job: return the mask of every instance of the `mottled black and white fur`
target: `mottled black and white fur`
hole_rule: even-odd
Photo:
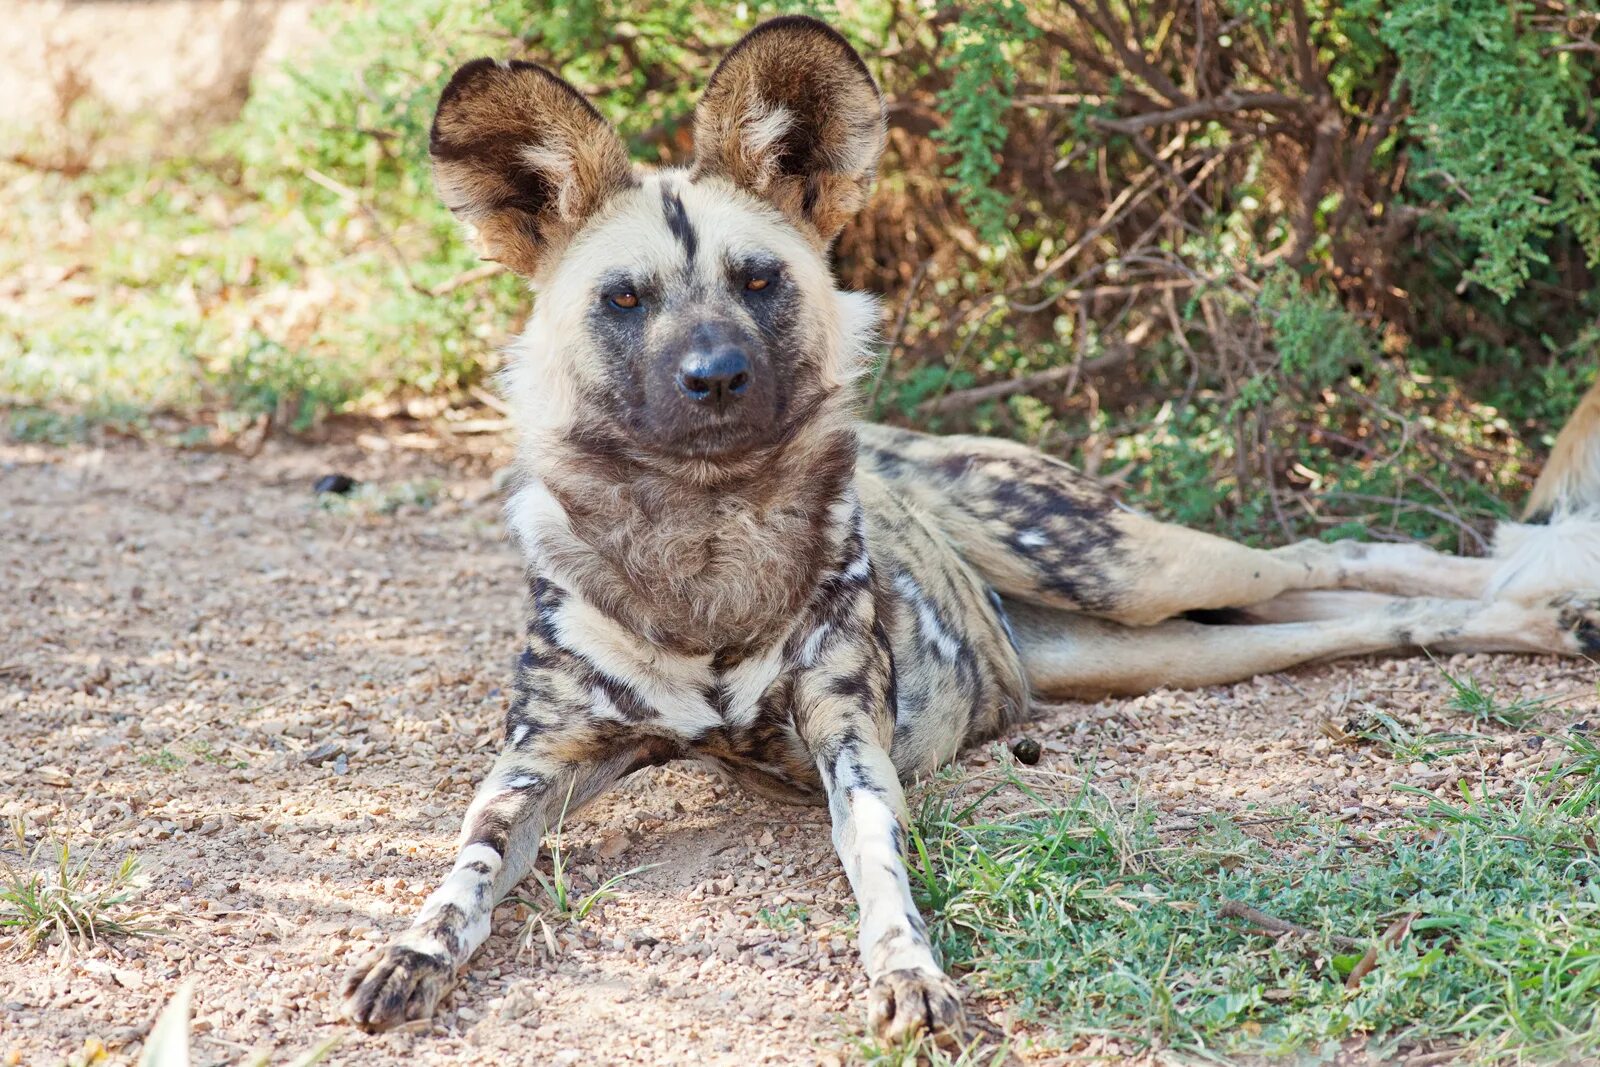
[[[501,753],[466,814],[458,860],[411,925],[349,975],[346,1014],[368,1030],[426,1017],[489,932],[492,908],[528,873],[546,828],[638,768],[697,757],[768,797],[828,804],[838,853],[858,901],[871,1028],[890,1039],[959,1025],[958,991],[940,969],[907,885],[902,785],[1025,716],[1030,693],[1105,693],[1224,682],[1318,658],[1412,647],[1593,653],[1598,639],[1594,595],[1576,595],[1580,575],[1442,556],[1414,546],[1305,544],[1260,551],[1132,514],[1070,467],[1015,443],[861,426],[851,393],[877,319],[870,300],[834,290],[826,249],[868,192],[884,142],[883,102],[863,63],[839,35],[812,19],[782,18],[757,27],[717,67],[696,113],[694,166],[649,173],[634,168],[614,130],[564,81],[536,65],[478,60],[460,69],[443,94],[429,144],[444,201],[473,228],[483,253],[532,279],[538,302],[513,355],[508,387],[521,437],[509,521],[528,562],[532,605]],[[1592,543],[1599,486],[1585,474],[1561,497]],[[1237,626],[1203,625],[1184,614],[1228,608]],[[1600,587],[1591,559],[1581,584]]]

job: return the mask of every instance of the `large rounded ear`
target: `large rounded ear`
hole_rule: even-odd
[[[814,232],[822,242],[830,241],[865,201],[887,138],[882,96],[861,58],[844,38],[822,22],[805,16],[774,18],[751,31],[728,52],[714,72],[695,113],[695,175],[719,175],[774,204],[799,225]]]
[[[430,144],[435,180],[443,201],[458,218],[474,227],[481,255],[525,276],[535,275],[610,195],[633,184],[632,167],[618,134],[576,89],[552,72],[532,63],[517,61],[506,64],[485,58],[467,63],[458,70],[443,91],[432,126]]]

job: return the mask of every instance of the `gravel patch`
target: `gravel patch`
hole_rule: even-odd
[[[106,874],[132,850],[148,880],[141,899],[165,933],[74,952],[0,953],[0,1063],[58,1064],[100,1043],[113,1063],[133,1061],[154,1016],[181,978],[195,974],[196,1062],[234,1063],[268,1050],[276,1063],[343,1033],[327,1063],[844,1064],[854,1053],[866,991],[853,950],[852,902],[829,843],[825,811],[784,807],[738,792],[691,764],[645,771],[568,823],[563,841],[574,888],[585,893],[618,872],[642,866],[582,923],[532,921],[543,892],[530,879],[519,892],[531,905],[500,909],[494,934],[431,1026],[370,1038],[337,1021],[337,983],[349,959],[403,926],[451,861],[458,821],[495,750],[520,628],[521,567],[504,535],[491,473],[495,453],[453,461],[364,438],[362,443],[267,448],[255,458],[142,448],[0,446],[0,816],[67,838]],[[1175,827],[1211,812],[1307,809],[1377,826],[1400,810],[1392,785],[1513,787],[1556,757],[1523,732],[1462,722],[1440,670],[1423,658],[1332,665],[1215,689],[1054,707],[1025,732],[1043,745],[1041,769],[1093,773],[1112,794],[1157,805]],[[1510,696],[1549,697],[1546,727],[1600,712],[1593,669],[1567,661],[1473,655],[1444,664]],[[1504,740],[1432,763],[1401,763],[1329,731],[1372,706],[1429,732],[1475,728]],[[437,485],[431,506],[402,491],[326,506],[310,486],[333,470],[384,486]],[[1025,1063],[1058,1063],[1059,1053],[1033,1052],[1000,1003],[971,1005],[990,1030],[1014,1035]],[[993,750],[968,755],[973,770],[1005,757]]]

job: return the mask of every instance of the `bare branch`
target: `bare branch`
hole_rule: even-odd
[[[1230,91],[1218,96],[1162,111],[1139,115],[1124,119],[1091,118],[1091,123],[1099,128],[1113,132],[1134,134],[1154,126],[1228,115],[1244,111],[1258,110],[1281,114],[1302,114],[1308,109],[1308,101],[1301,97],[1280,93],[1252,93],[1242,94]]]

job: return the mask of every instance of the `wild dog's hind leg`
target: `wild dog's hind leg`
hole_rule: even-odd
[[[543,835],[563,809],[576,810],[634,768],[654,760],[642,746],[607,745],[580,725],[551,735],[514,732],[486,780],[481,784],[464,820],[457,858],[451,873],[427,899],[411,927],[357,965],[346,976],[344,1012],[351,1021],[368,1030],[385,1030],[408,1021],[429,1018],[461,968],[489,935],[492,909],[530,870]],[[530,741],[526,750],[516,742]]]
[[[1115,611],[1104,613],[1109,618],[1132,625],[1147,624],[1191,611],[1248,606],[1291,591],[1334,589],[1357,590],[1411,597],[1474,599],[1483,596],[1498,566],[1493,560],[1450,556],[1419,545],[1304,541],[1271,550],[1256,549],[1205,533],[1124,512],[1109,517],[1124,546],[1124,566],[1119,570],[1121,602]]]
[[[1594,656],[1600,652],[1600,597],[1592,593],[1562,596],[1537,605],[1500,601],[1394,598],[1342,617],[1269,624],[1213,625],[1177,620],[1137,628],[1026,604],[1007,604],[1025,670],[1034,689],[1050,695],[1100,696],[1109,693],[1137,693],[1164,686],[1186,688],[1228,683],[1309,662],[1356,655],[1423,648],[1444,652],[1528,652]]]
[[[1148,625],[1193,610],[1236,607],[1257,603],[1291,590],[1330,588],[1364,589],[1395,594],[1467,598],[1481,596],[1497,566],[1492,561],[1446,556],[1418,546],[1304,542],[1268,552],[1146,517],[1123,508],[1092,479],[1061,462],[1015,442],[968,436],[936,437],[883,427],[864,427],[859,467],[926,511],[986,581],[1006,597],[1099,616],[1129,625]]]

